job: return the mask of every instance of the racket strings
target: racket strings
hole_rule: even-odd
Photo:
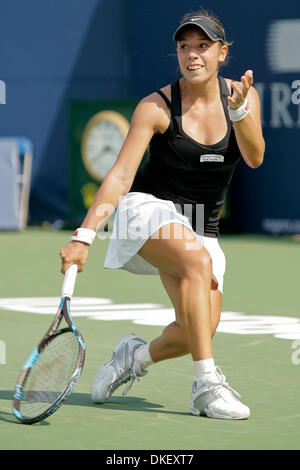
[[[25,384],[22,399],[20,406],[20,411],[24,417],[35,417],[45,412],[51,405],[55,403],[68,386],[74,373],[76,366],[80,348],[79,344],[73,332],[67,331],[54,337],[44,348],[34,366]]]

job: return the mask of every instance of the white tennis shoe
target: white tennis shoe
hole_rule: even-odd
[[[140,338],[133,334],[126,334],[119,340],[114,349],[112,358],[109,362],[100,367],[95,376],[92,387],[91,396],[93,403],[102,403],[113,394],[116,389],[123,384],[129,382],[128,386],[124,389],[123,394],[124,395],[129,391],[135,379],[139,380],[138,378],[146,375],[148,371],[142,369],[140,362],[134,359],[134,353],[138,348],[147,343]]]
[[[219,367],[216,367],[215,373],[205,374],[201,379],[194,382],[193,384],[190,405],[190,412],[194,415],[220,419],[229,419],[233,420],[250,418],[250,409],[239,400],[242,397],[238,393],[229,386]]]

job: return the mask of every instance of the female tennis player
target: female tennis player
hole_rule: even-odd
[[[190,402],[191,414],[226,419],[247,419],[250,415],[250,409],[239,400],[240,395],[230,387],[221,371],[214,363],[212,339],[220,320],[225,264],[225,257],[218,243],[220,211],[235,167],[241,156],[252,169],[262,164],[265,147],[261,125],[259,96],[253,86],[253,73],[248,69],[238,82],[218,76],[220,67],[226,62],[228,47],[223,26],[217,19],[203,11],[185,15],[174,35],[182,78],[146,97],[138,104],[133,116],[129,132],[116,162],[101,186],[80,228],[76,230],[69,244],[60,251],[63,273],[74,262],[81,272],[87,259],[88,247],[94,239],[98,228],[117,206],[114,227],[104,265],[107,268],[121,268],[137,274],[159,274],[175,310],[174,322],[167,326],[160,336],[148,344],[133,334],[125,334],[115,346],[111,360],[101,367],[96,374],[92,388],[92,400],[101,404],[122,384],[129,382],[125,392],[129,389],[136,377],[146,375],[148,366],[160,361],[190,354],[194,362],[195,372]],[[139,168],[143,156],[150,143],[150,156],[146,164]]]

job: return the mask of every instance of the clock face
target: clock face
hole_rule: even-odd
[[[82,154],[84,165],[91,176],[97,181],[102,182],[114,164],[117,158],[129,129],[129,122],[119,113],[112,111],[104,111],[94,115],[87,124],[82,137]]]

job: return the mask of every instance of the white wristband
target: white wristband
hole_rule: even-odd
[[[93,242],[96,236],[96,232],[94,230],[87,228],[77,228],[72,237],[71,238],[72,241],[78,241],[86,243],[90,246]]]
[[[239,121],[243,119],[249,114],[250,110],[249,102],[246,98],[244,102],[239,108],[235,109],[231,109],[229,105],[228,107],[229,117],[231,121],[235,122]]]

